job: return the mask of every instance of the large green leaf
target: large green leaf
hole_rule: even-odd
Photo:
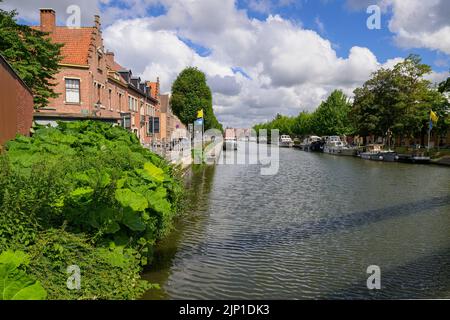
[[[164,187],[160,187],[153,191],[148,191],[146,194],[147,199],[150,207],[154,209],[156,211],[163,214],[167,214],[171,212],[171,205],[169,201],[167,199],[167,191]]]
[[[141,213],[133,211],[128,207],[124,209],[123,218],[122,222],[129,228],[134,231],[143,231],[147,228],[141,217]]]
[[[25,252],[21,251],[16,251],[14,252],[9,250],[4,252],[0,255],[0,264],[8,264],[15,268],[16,268],[22,265],[28,265],[29,261],[29,257]]]
[[[149,162],[148,162],[144,164],[144,171],[153,179],[158,182],[163,182],[165,177],[164,175],[164,171],[153,164]]]
[[[40,283],[34,280],[23,271],[18,268],[22,265],[28,263],[29,259],[25,253],[20,251],[15,252],[7,251],[0,255],[0,300],[42,300],[47,297],[47,293]]]
[[[115,193],[115,197],[116,199],[124,208],[129,207],[134,211],[138,212],[143,211],[148,208],[148,203],[145,197],[129,189],[118,189]]]

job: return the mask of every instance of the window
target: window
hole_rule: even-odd
[[[109,89],[108,98],[109,109],[112,110],[112,91],[113,90]]]
[[[78,79],[65,79],[66,89],[66,103],[75,103],[79,104],[80,102],[80,80]]]
[[[150,117],[149,122],[148,130],[149,134],[155,134],[160,133],[160,119],[157,117]]]
[[[95,99],[96,99],[95,103],[96,107],[101,107],[102,105],[102,85],[98,83],[95,82],[94,84],[95,94],[96,95]]]
[[[124,128],[129,129],[131,128],[131,115],[129,114],[127,114],[122,117],[122,125]]]

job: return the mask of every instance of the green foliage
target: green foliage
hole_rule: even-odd
[[[423,78],[431,72],[431,67],[421,63],[420,57],[411,54],[404,62],[398,64],[392,69],[382,69],[374,73],[372,77],[362,87],[355,90],[355,96],[352,113],[353,121],[358,133],[363,136],[372,135],[385,136],[388,130],[401,137],[412,137],[426,135],[428,128],[429,117],[431,109],[444,118],[448,108],[448,103],[443,95],[431,87],[431,83]],[[436,129],[442,132],[446,130],[444,125]]]
[[[35,97],[34,99],[36,108],[45,107],[48,103],[49,98],[54,98],[58,95],[53,91],[54,84],[52,81],[59,68],[58,64],[62,58],[60,52],[61,45],[52,43],[45,33],[39,31],[28,26],[16,24],[16,11],[8,12],[0,9],[0,53],[13,67],[17,71],[19,75],[33,92]]]
[[[141,146],[136,136],[121,128],[98,122],[84,122],[61,123],[55,128],[39,127],[32,138],[20,137],[8,143],[6,155],[0,156],[0,250],[29,250],[30,246],[37,250],[42,248],[36,245],[51,236],[57,240],[48,230],[63,228],[68,242],[57,245],[72,247],[72,241],[81,248],[83,243],[88,245],[93,257],[101,252],[105,255],[108,251],[96,250],[104,247],[109,248],[112,242],[127,257],[135,256],[129,266],[137,270],[150,258],[154,244],[171,230],[173,218],[179,213],[183,190],[178,174],[166,161]],[[56,262],[52,254],[47,260],[35,260],[42,262],[42,273],[36,274],[47,290],[51,282],[44,282],[45,267]],[[92,298],[106,293],[93,291],[79,296],[83,298]],[[51,298],[57,298],[59,293],[54,288],[48,292]],[[87,261],[86,265],[95,263],[86,257],[78,257]],[[125,252],[129,249],[137,250],[133,255]],[[110,253],[117,256],[120,252],[115,249]],[[106,298],[119,297],[121,288],[115,295]],[[138,276],[138,270],[129,276]],[[68,261],[63,253],[64,264]]]
[[[341,135],[349,135],[353,133],[353,129],[349,117],[351,106],[347,97],[341,90],[334,90],[325,102],[324,101],[314,113],[311,119],[310,127],[316,135],[322,136]]]
[[[19,138],[7,144],[7,156],[12,168],[9,179],[13,178],[17,182],[5,187],[4,191],[13,199],[1,202],[0,213],[5,206],[14,207],[16,212],[26,212],[35,224],[45,228],[61,226],[64,221],[68,221],[68,229],[78,232],[82,232],[108,240],[114,240],[116,235],[127,235],[130,241],[135,242],[143,236],[151,245],[171,228],[170,222],[176,213],[176,202],[179,197],[179,181],[173,179],[173,169],[165,161],[140,146],[135,136],[120,128],[94,122],[77,122],[73,123],[60,123],[57,128],[42,128],[37,130],[33,138]],[[24,188],[17,191],[19,185]]]
[[[438,88],[439,92],[444,93],[450,92],[450,77],[448,78],[444,81],[441,83],[440,83]]]
[[[172,85],[171,107],[175,115],[186,125],[193,123],[197,118],[197,112],[203,109],[204,113],[205,129],[218,129],[223,131],[222,125],[218,121],[214,113],[212,105],[212,93],[206,82],[206,78],[205,74],[196,68],[190,67],[183,70]]]
[[[90,239],[83,235],[74,234],[61,229],[51,229],[39,234],[35,243],[28,249],[31,259],[29,270],[35,277],[39,279],[48,292],[48,299],[55,300],[125,300],[138,299],[146,290],[155,287],[140,279],[140,264],[141,254],[134,249],[113,245],[95,248]],[[80,268],[81,276],[81,290],[69,290],[66,285],[68,277],[67,266],[76,265]]]
[[[37,281],[28,275],[21,267],[27,266],[30,262],[29,256],[25,253],[21,251],[6,251],[0,254],[0,300],[43,300],[47,298],[47,293],[42,286],[39,281]]]

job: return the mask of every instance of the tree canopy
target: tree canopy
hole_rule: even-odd
[[[351,109],[351,105],[347,96],[340,90],[334,90],[326,101],[322,102],[318,109],[313,113],[310,126],[314,131],[315,134],[323,136],[338,135],[348,135],[354,133],[349,118],[349,113]]]
[[[212,103],[212,94],[210,89],[207,84],[205,74],[196,68],[192,67],[188,67],[181,72],[173,84],[172,89],[171,106],[174,113],[185,125],[193,123],[197,118],[197,112],[203,109],[204,113],[205,129],[218,129],[223,131],[222,125],[218,121],[214,113]]]
[[[420,57],[412,54],[404,61],[398,64],[392,69],[381,69],[373,74],[371,78],[360,88],[356,88],[352,112],[352,117],[358,133],[363,136],[372,135],[385,136],[388,130],[401,137],[413,137],[423,135],[427,133],[430,114],[432,110],[440,116],[445,118],[447,107],[447,101],[443,95],[432,87],[430,82],[423,77],[432,71],[430,66],[422,63]]]
[[[55,85],[52,81],[59,68],[58,64],[61,60],[60,50],[61,45],[52,43],[45,33],[39,31],[24,25],[19,25],[16,21],[17,11],[8,12],[0,9],[0,53],[11,65],[32,91],[34,95],[35,108],[39,108],[47,106],[49,98],[54,98],[58,96],[53,89]]]

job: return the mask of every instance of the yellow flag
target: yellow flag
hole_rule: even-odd
[[[430,115],[430,119],[435,123],[437,123],[439,119],[439,118],[435,112],[431,111]]]
[[[204,117],[203,109],[199,111],[198,112],[197,118],[199,119]]]

